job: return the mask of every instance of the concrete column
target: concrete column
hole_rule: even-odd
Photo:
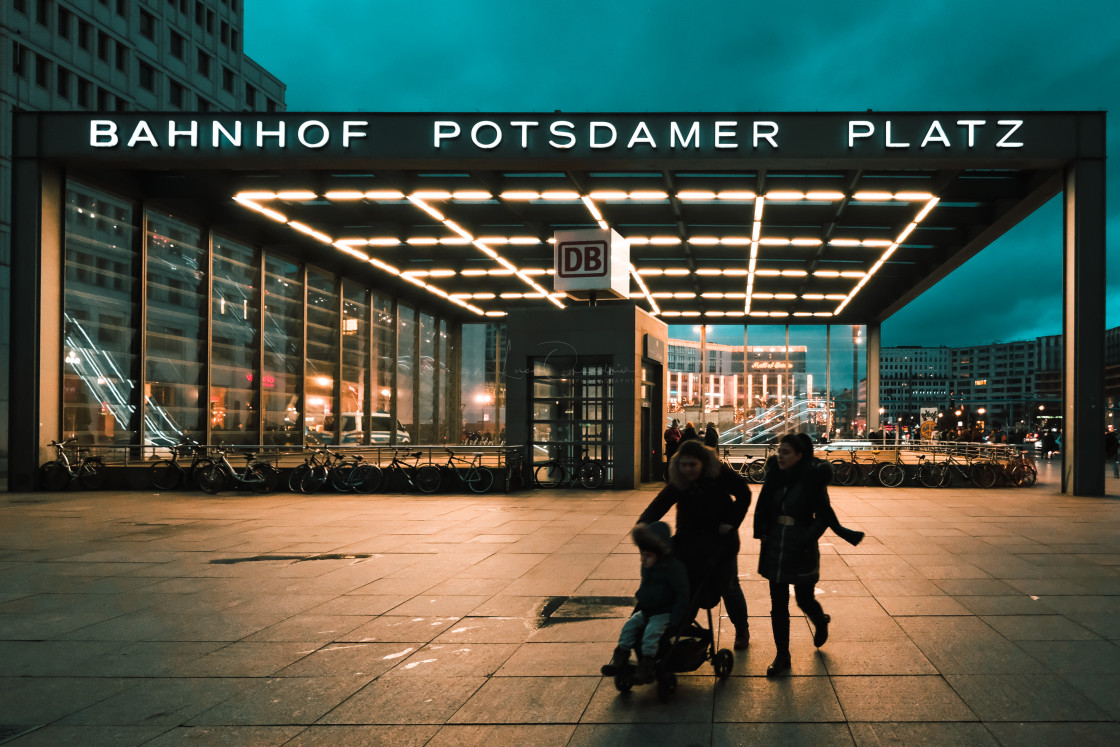
[[[1062,493],[1083,496],[1103,496],[1105,485],[1102,444],[1105,426],[1104,405],[1104,344],[1106,247],[1105,240],[1105,162],[1103,158],[1075,160],[1066,170],[1064,197],[1064,283],[1063,335],[1064,357],[1063,401]]]
[[[881,429],[881,420],[879,411],[880,403],[879,391],[880,385],[880,373],[879,368],[881,341],[880,323],[868,323],[866,327],[867,337],[866,354],[867,390],[867,411],[868,431]]]

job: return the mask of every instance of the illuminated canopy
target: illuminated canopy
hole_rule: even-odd
[[[830,114],[333,114],[231,115],[21,114],[20,126],[38,138],[17,137],[18,156],[59,163],[72,176],[109,184],[222,230],[267,245],[284,245],[307,258],[333,254],[338,272],[394,286],[433,305],[450,304],[464,319],[498,317],[529,305],[581,303],[552,290],[554,231],[612,227],[631,243],[631,300],[662,319],[703,318],[711,322],[867,323],[884,320],[1063,189],[1063,170],[1074,159],[1103,157],[1103,113],[933,113]]]

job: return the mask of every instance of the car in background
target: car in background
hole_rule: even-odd
[[[392,439],[391,435],[395,432],[397,445],[406,445],[411,444],[411,436],[398,419],[393,418],[389,413],[376,412],[371,415],[371,421],[370,444],[375,445],[389,445]],[[363,434],[361,426],[362,417],[360,413],[343,413],[341,423],[341,444],[346,445],[362,444]],[[392,427],[395,419],[395,429]]]

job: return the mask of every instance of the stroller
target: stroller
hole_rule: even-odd
[[[721,681],[729,676],[734,664],[734,653],[727,648],[715,649],[712,608],[720,603],[720,591],[715,582],[715,572],[719,557],[718,553],[704,561],[702,567],[687,563],[690,581],[695,588],[690,603],[694,612],[689,622],[676,630],[667,631],[663,637],[653,663],[653,680],[657,685],[657,696],[662,703],[672,699],[677,687],[677,673],[697,671],[705,662],[711,662],[716,675]],[[616,688],[620,693],[627,693],[636,685],[647,683],[638,681],[634,667],[628,664],[622,668],[607,663],[601,667],[601,674],[613,677]],[[707,630],[695,620],[701,608],[707,613]]]

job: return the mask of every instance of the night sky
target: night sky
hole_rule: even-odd
[[[785,3],[641,0],[570,0],[561,4],[515,0],[414,0],[405,4],[362,0],[245,0],[245,52],[286,84],[289,111],[536,112],[974,110],[1109,110],[1108,152],[1120,154],[1120,0],[928,0],[924,2],[803,0]],[[970,345],[1061,333],[1062,221],[1059,196],[882,325],[883,345]],[[1115,226],[1120,215],[1120,176],[1111,162],[1108,169],[1108,327],[1120,326],[1120,257]],[[742,344],[741,326],[712,334],[710,339]]]

